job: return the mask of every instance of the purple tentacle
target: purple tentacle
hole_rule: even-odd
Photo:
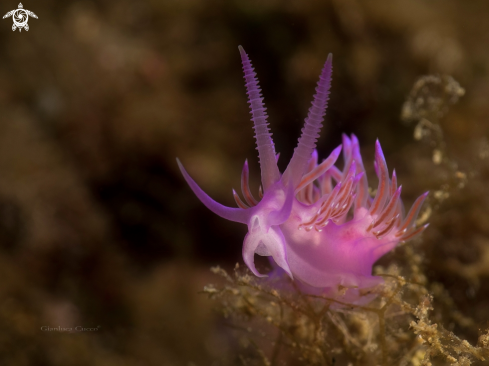
[[[253,196],[249,188],[249,169],[247,160],[246,158],[242,172],[241,179],[241,189],[244,196],[245,200],[249,206],[255,206],[259,203],[258,202]]]
[[[398,230],[397,236],[401,236],[399,235],[406,233],[407,230],[414,226],[418,215],[423,203],[427,196],[428,196],[429,192],[426,192],[420,196],[416,199],[404,220]]]
[[[377,139],[375,146],[375,159],[374,164],[377,175],[379,179],[379,183],[376,196],[375,197],[370,208],[370,213],[372,216],[378,214],[384,207],[385,202],[388,196],[390,189],[390,183],[388,174],[388,170],[382,150],[379,142]]]
[[[303,176],[301,183],[297,186],[295,191],[298,192],[305,187],[313,182],[314,180],[319,179],[331,168],[336,161],[339,155],[343,145],[339,145],[330,155],[327,159],[324,160],[321,164],[317,165],[314,169]]]
[[[192,190],[202,203],[209,209],[216,214],[228,220],[242,223],[247,224],[251,216],[252,209],[248,209],[234,208],[224,206],[215,201],[206,194],[195,182],[189,175],[177,157],[177,162],[182,174]]]
[[[368,181],[365,173],[361,179],[358,185],[357,192],[357,196],[355,202],[355,210],[361,207],[366,207],[368,200]],[[357,171],[365,172],[363,164],[362,158],[360,153],[359,142],[356,136],[352,133],[351,138],[353,157],[357,165]]]
[[[262,183],[265,193],[269,187],[280,179],[280,173],[277,166],[275,149],[271,134],[268,126],[266,110],[261,93],[261,90],[250,60],[243,48],[239,46],[246,85],[254,128],[261,170]]]
[[[298,145],[295,150],[292,158],[284,174],[284,178],[288,181],[291,177],[294,188],[298,186],[306,169],[308,162],[315,147],[326,111],[327,103],[329,99],[329,91],[331,83],[332,67],[332,54],[329,54],[322,71],[316,88],[316,92],[302,131],[301,137],[299,138]]]
[[[353,158],[352,149],[352,142],[348,137],[346,134],[342,134],[343,153],[344,163],[343,174],[342,179],[346,179],[345,178],[348,172],[350,164],[351,164]]]

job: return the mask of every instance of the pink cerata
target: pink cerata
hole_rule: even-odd
[[[275,266],[280,268],[309,292],[339,295],[338,288],[343,288],[341,298],[352,303],[359,301],[361,290],[371,288],[382,282],[382,278],[372,275],[373,264],[381,257],[399,244],[420,234],[428,225],[416,227],[415,222],[428,191],[419,197],[405,216],[401,198],[401,186],[397,187],[395,170],[390,177],[380,143],[376,141],[374,167],[379,180],[375,198],[369,195],[367,179],[361,157],[358,140],[355,135],[343,136],[343,142],[325,160],[318,164],[318,155],[315,148],[328,102],[332,71],[332,54],[328,56],[321,73],[310,109],[293,155],[282,175],[277,166],[277,156],[268,124],[266,111],[258,82],[250,60],[244,49],[239,46],[259,157],[263,190],[259,192],[260,199],[254,198],[250,191],[248,182],[249,172],[246,160],[241,177],[241,185],[244,201],[233,191],[238,208],[226,207],[211,199],[188,174],[177,158],[178,165],[189,186],[206,207],[216,214],[226,219],[246,224],[248,228],[242,251],[244,262],[255,275],[261,277],[267,276],[258,272],[254,263],[254,254],[271,257]],[[334,165],[343,149],[344,165],[342,170]]]

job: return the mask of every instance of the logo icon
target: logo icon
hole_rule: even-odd
[[[19,32],[24,28],[27,32],[29,29],[28,22],[29,16],[33,17],[37,19],[38,18],[36,14],[35,14],[31,11],[24,9],[22,3],[19,3],[18,8],[9,12],[3,16],[3,19],[12,16],[13,22],[12,30],[14,31],[19,28]]]

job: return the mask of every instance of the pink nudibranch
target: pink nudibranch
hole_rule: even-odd
[[[277,166],[277,156],[268,123],[260,87],[249,57],[240,45],[240,51],[259,156],[263,193],[260,189],[260,200],[254,198],[250,191],[248,182],[249,172],[246,160],[241,177],[241,185],[244,201],[233,191],[238,208],[226,207],[213,200],[196,184],[177,159],[178,164],[185,179],[198,198],[212,211],[223,218],[248,225],[248,232],[245,238],[242,251],[244,262],[255,275],[263,277],[257,270],[254,263],[254,254],[272,257],[276,265],[281,268],[292,278],[309,288],[326,293],[340,285],[352,289],[369,288],[381,282],[381,278],[372,275],[373,264],[381,257],[399,244],[421,234],[428,225],[416,227],[416,219],[428,192],[419,197],[405,216],[401,198],[401,186],[397,187],[397,178],[394,170],[391,179],[379,141],[375,146],[375,170],[379,179],[378,190],[373,198],[369,195],[368,184],[356,135],[343,136],[343,142],[320,165],[315,147],[326,111],[332,74],[332,54],[328,56],[321,73],[310,109],[293,155],[285,171],[281,174]],[[341,171],[335,164],[342,149],[345,167]]]

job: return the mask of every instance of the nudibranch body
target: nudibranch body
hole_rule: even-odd
[[[254,263],[254,254],[271,257],[274,263],[309,291],[327,294],[334,292],[341,286],[350,290],[350,298],[361,289],[370,288],[383,281],[380,277],[372,276],[372,265],[381,257],[399,244],[420,234],[427,226],[416,227],[415,222],[427,192],[419,197],[405,216],[400,196],[401,192],[394,170],[390,178],[380,143],[376,141],[374,167],[379,180],[377,191],[373,198],[369,195],[368,184],[356,136],[343,136],[342,144],[333,151],[330,156],[319,164],[315,148],[328,102],[332,71],[332,54],[328,56],[318,81],[314,98],[292,158],[283,174],[278,171],[276,154],[257,78],[247,54],[239,46],[259,157],[263,190],[259,191],[260,199],[256,199],[250,192],[248,180],[249,170],[246,160],[241,177],[241,185],[244,201],[233,191],[238,208],[226,207],[211,199],[191,178],[177,159],[182,174],[197,197],[212,211],[223,218],[248,225],[248,232],[244,240],[242,253],[245,263],[254,274],[261,277],[266,276],[258,272]],[[334,165],[342,150],[344,160],[343,171]]]

